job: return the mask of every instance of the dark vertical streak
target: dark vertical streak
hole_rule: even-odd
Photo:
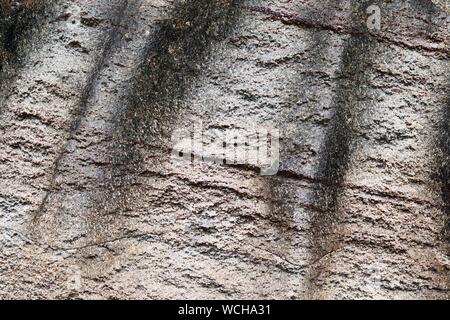
[[[450,245],[450,95],[448,95],[444,104],[442,124],[439,131],[440,135],[439,141],[440,145],[440,149],[436,154],[437,160],[439,164],[439,169],[437,173],[439,182],[441,186],[441,190],[443,205],[445,223],[443,232],[445,241]],[[445,17],[445,15],[439,15],[440,9],[430,0],[413,0],[413,5],[415,9],[421,13],[425,11],[426,17],[426,23],[425,30],[429,37],[432,38],[433,34],[443,21],[433,21],[434,17]],[[450,88],[450,82],[446,84],[447,92]],[[450,279],[447,274],[447,280]]]
[[[362,118],[363,113],[367,112],[368,105],[362,103],[362,101],[372,101],[368,94],[368,72],[371,68],[372,52],[377,43],[367,34],[351,34],[345,45],[342,54],[339,83],[333,101],[335,112],[321,152],[323,155],[319,162],[318,176],[322,179],[323,183],[318,190],[316,196],[317,205],[324,210],[313,213],[311,224],[312,230],[312,242],[313,246],[312,263],[314,267],[311,271],[309,277],[310,286],[309,293],[313,297],[318,292],[316,280],[324,270],[315,264],[328,254],[338,249],[340,245],[339,232],[341,217],[338,211],[338,200],[343,188],[343,183],[358,135],[357,129],[358,123]],[[374,2],[354,2],[353,9],[352,23],[363,32],[368,29],[365,24],[367,17],[365,9]]]
[[[154,144],[160,144],[169,139],[175,122],[182,107],[184,95],[205,67],[212,43],[224,40],[237,22],[238,10],[235,4],[239,1],[202,0],[181,2],[176,6],[169,19],[161,21],[157,34],[152,36],[143,58],[142,64],[133,85],[133,90],[128,97],[128,101],[115,117],[116,125],[111,153],[113,166],[109,175],[113,178],[110,182],[112,190],[122,185],[140,168],[142,160],[138,148]]]
[[[370,39],[366,36],[352,36],[348,41],[344,49],[342,59],[341,75],[342,79],[336,91],[336,95],[334,99],[336,110],[332,120],[332,126],[327,136],[323,151],[324,156],[321,160],[320,168],[321,172],[320,174],[324,181],[324,186],[321,203],[326,209],[335,210],[337,199],[348,165],[351,154],[354,141],[357,135],[355,128],[363,110],[359,107],[361,100],[366,99],[367,83],[366,70],[370,69],[371,65],[371,44]]]
[[[87,194],[88,206],[83,208],[87,210],[86,223],[85,245],[107,238],[112,233],[127,233],[127,221],[121,218],[121,212],[125,211],[134,181],[143,165],[142,149],[170,139],[170,133],[180,110],[181,104],[186,92],[205,67],[212,43],[224,39],[236,22],[237,10],[232,1],[181,1],[170,14],[170,18],[160,21],[156,33],[149,35],[148,44],[140,58],[141,64],[132,71],[133,77],[124,88],[132,88],[127,92],[118,93],[113,106],[114,112],[108,120],[109,129],[107,133],[109,164],[101,168],[101,175],[98,180],[99,186],[94,192]],[[91,90],[98,82],[98,76],[102,67],[109,58],[110,48],[117,41],[113,37],[97,64],[81,101],[79,115],[71,130],[71,136],[77,134],[80,121],[92,100],[92,95],[103,93]],[[48,196],[59,191],[56,181],[59,164],[63,155],[62,152],[55,165],[51,189],[47,194],[39,210],[39,217],[52,207]],[[121,17],[120,25],[130,25],[132,13],[123,15],[120,9],[116,14]],[[60,214],[52,210],[51,214]],[[118,30],[112,29],[112,33]]]
[[[284,109],[279,116],[281,121],[280,128],[283,128],[283,122],[295,122],[298,115],[296,108],[310,108],[325,118],[326,108],[317,102],[324,95],[320,89],[316,89],[316,85],[320,87],[321,80],[310,74],[310,71],[320,70],[325,67],[321,65],[327,58],[327,51],[329,48],[329,38],[330,34],[324,30],[312,28],[301,30],[308,33],[307,39],[310,44],[306,51],[309,57],[306,61],[302,61],[302,67],[307,74],[302,74],[300,69],[296,82],[293,80],[294,90],[288,90],[287,105],[292,107]],[[292,189],[292,186],[283,179],[275,176],[273,177],[266,177],[267,181],[266,183],[268,191],[266,196],[269,200],[269,225],[276,228],[280,236],[276,241],[272,250],[276,251],[280,256],[284,256],[290,252],[284,252],[284,248],[294,246],[297,230],[295,227],[296,223],[294,220],[295,211],[299,209],[295,204],[296,194],[296,188]],[[286,143],[281,145],[280,152],[280,159],[282,162],[281,171],[289,166],[289,155],[290,151]],[[332,0],[323,2],[324,11],[334,9],[336,5]],[[318,206],[312,205],[310,210],[314,212],[314,216],[327,213],[322,209]],[[301,298],[303,293],[300,288],[293,288],[294,295],[289,298]],[[318,255],[314,247],[318,245],[319,239],[315,238],[311,240],[314,253],[313,261]],[[306,269],[298,272],[294,277],[312,276]],[[283,140],[296,139],[295,142],[299,146],[304,142],[296,137],[283,136]],[[305,15],[313,17],[317,16],[317,12],[313,11]],[[299,101],[308,101],[300,106],[297,105]],[[308,292],[316,290],[314,288],[307,288]],[[312,155],[301,155],[306,158]],[[288,281],[285,286],[291,285]],[[315,85],[310,85],[312,81]],[[299,150],[294,150],[295,154]],[[289,92],[295,92],[293,95]],[[292,201],[285,201],[288,199]]]
[[[434,129],[437,136],[433,142],[432,151],[436,162],[435,173],[430,181],[434,182],[438,181],[442,198],[442,205],[443,203],[442,214],[444,223],[442,227],[442,239],[439,235],[435,245],[439,247],[443,244],[443,251],[450,255],[450,136],[450,95],[447,94],[443,101],[442,120]],[[442,25],[448,17],[448,12],[443,12],[430,0],[413,0],[412,3],[414,9],[420,14],[425,17],[425,25],[418,26],[417,29],[422,29],[431,40],[433,40],[434,34]],[[443,287],[450,288],[450,276],[448,272],[448,267],[439,263],[437,265],[438,274],[435,282],[437,286],[442,286],[441,281],[445,283]],[[450,82],[447,82],[445,87],[448,93],[450,87]],[[434,253],[429,256],[434,259]]]
[[[196,78],[202,71],[213,42],[223,40],[234,25],[237,11],[232,2],[202,0],[182,2],[171,13],[171,18],[160,21],[157,33],[149,35],[148,45],[141,57],[141,65],[131,72],[134,76],[124,88],[132,88],[127,92],[120,92],[115,99],[114,112],[109,120],[109,129],[104,140],[110,141],[108,147],[109,165],[103,166],[101,175],[98,180],[99,186],[94,192],[87,195],[89,204],[85,218],[87,225],[86,244],[106,238],[112,232],[127,232],[126,221],[121,219],[120,213],[126,210],[130,196],[130,189],[139,170],[144,165],[140,150],[144,147],[170,139],[171,125],[177,116],[184,94]],[[89,104],[97,100],[92,98],[93,93],[102,95],[101,91],[93,91],[102,67],[109,58],[111,47],[117,41],[112,37],[111,46],[107,46],[90,79],[80,104],[78,117],[71,129],[71,136],[77,134],[79,125]],[[59,191],[56,181],[59,164],[66,149],[66,146],[55,164],[51,187],[35,217],[41,217],[51,206],[49,196]],[[116,15],[121,17],[120,25],[127,25],[131,23],[130,13],[124,14],[119,9]],[[118,33],[114,27],[110,33]],[[51,215],[60,213],[52,211]]]
[[[58,155],[51,170],[50,185],[49,189],[44,196],[33,218],[33,222],[36,222],[38,218],[44,211],[48,202],[49,197],[55,189],[55,181],[60,164],[67,149],[68,144],[77,131],[87,109],[89,99],[92,95],[93,91],[95,87],[97,78],[100,71],[104,66],[105,62],[110,55],[113,47],[117,41],[120,34],[117,29],[117,27],[113,27],[107,34],[102,51],[89,75],[87,82],[83,90],[76,112],[75,120],[73,122],[69,130],[69,136]],[[124,16],[122,14],[128,4],[128,0],[120,0],[118,8],[112,15],[112,25],[120,25],[120,22]]]
[[[445,230],[445,236],[450,243],[450,96],[449,96],[445,107],[444,118],[442,129],[442,140],[441,144],[442,148],[442,159],[440,171],[440,180],[441,184],[442,196],[444,204],[444,208],[447,220]]]
[[[275,227],[280,237],[272,243],[273,249],[278,255],[284,256],[290,252],[284,252],[285,248],[295,247],[294,243],[297,231],[295,227],[294,215],[298,207],[295,207],[295,191],[292,191],[292,186],[282,178],[274,176],[266,177],[266,183],[268,190],[267,199],[269,199],[269,212],[268,223],[271,227]],[[310,83],[318,80],[309,75],[300,75],[301,69],[297,80],[293,82],[295,89],[288,97],[288,104],[292,108],[286,108],[280,115],[281,122],[280,129],[283,122],[294,122],[294,118],[297,114],[296,109],[305,107],[312,108],[317,108],[315,97],[319,97],[323,93],[318,90]],[[327,36],[324,31],[313,29],[308,31],[308,38],[311,38],[311,45],[309,49],[309,59],[303,62],[306,71],[320,69],[320,64],[323,63],[328,45]],[[286,159],[290,151],[287,148],[286,144],[282,144],[280,150],[280,159],[282,162],[282,168],[289,165]],[[309,102],[303,106],[299,107],[295,105],[305,97],[312,97],[313,103]],[[297,299],[301,297],[300,287],[296,287],[292,289],[294,294],[291,298]],[[295,277],[300,277],[305,276],[306,271],[300,271]],[[283,140],[293,139],[294,137],[283,136]],[[329,3],[324,3],[323,7],[327,8]],[[292,286],[288,281],[285,286]],[[294,141],[300,144],[302,141]],[[313,11],[310,15],[314,15]]]
[[[27,49],[33,41],[31,39],[44,23],[48,21],[52,14],[49,1],[38,0],[36,1],[30,1],[20,4],[13,4],[10,2],[0,2],[0,112],[2,108],[3,102],[7,95],[6,92],[8,87],[16,75],[17,70],[26,54]]]

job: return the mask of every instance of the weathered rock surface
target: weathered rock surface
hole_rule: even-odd
[[[387,1],[241,0],[112,0],[2,1],[0,18],[0,298],[238,298],[317,299],[329,298],[446,299],[450,297],[449,199],[450,19],[448,2],[425,0]],[[171,161],[172,133],[200,121],[205,129],[245,128],[256,125],[280,128],[280,170],[276,176],[261,176],[255,166],[197,163],[175,164]],[[381,7],[381,30],[368,30],[366,9],[370,4]],[[76,287],[69,281],[80,274],[80,281]]]

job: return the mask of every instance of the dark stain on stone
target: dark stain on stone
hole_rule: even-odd
[[[439,26],[441,24],[445,23],[445,17],[448,16],[448,13],[444,13],[444,15],[440,15],[440,10],[438,6],[430,0],[413,0],[411,3],[412,8],[423,18],[421,22],[422,25],[417,26],[416,28],[427,34],[429,38],[433,39],[433,33]]]
[[[81,16],[80,22],[84,25],[90,27],[96,27],[100,25],[103,21],[104,20],[95,17],[87,16]]]
[[[449,243],[450,241],[450,96],[449,96],[445,107],[444,118],[442,130],[442,140],[441,144],[442,148],[442,159],[441,166],[439,174],[441,185],[442,195],[444,204],[444,208],[447,220],[445,230],[445,235]]]
[[[339,193],[341,192],[343,180],[347,171],[352,151],[357,136],[356,127],[361,116],[364,111],[361,107],[361,100],[371,101],[367,94],[368,90],[368,71],[371,67],[372,53],[375,43],[367,35],[353,35],[348,39],[343,51],[340,72],[340,78],[333,102],[335,111],[330,128],[326,137],[322,152],[323,156],[320,161],[319,168],[319,176],[324,182],[321,190],[317,196],[320,205],[330,213],[329,217],[322,214],[318,218],[321,222],[317,225],[322,225],[333,222],[336,218],[333,213],[336,209]],[[365,5],[363,3],[355,9],[358,12],[364,12]]]
[[[142,64],[133,84],[133,91],[128,97],[128,103],[116,116],[115,142],[113,148],[113,161],[115,169],[122,168],[127,172],[134,167],[139,168],[141,160],[136,147],[159,145],[169,139],[179,113],[184,102],[183,98],[195,80],[201,73],[207,62],[207,58],[213,43],[224,40],[233,29],[238,17],[237,1],[218,1],[199,0],[181,2],[177,5],[169,18],[161,21],[156,35],[152,36],[142,60]],[[124,172],[113,176],[124,177]]]
[[[410,3],[412,3],[412,7],[418,11],[419,12],[429,14],[433,14],[437,13],[438,10],[436,4],[432,3],[434,2],[430,0],[414,0]]]
[[[112,121],[112,132],[108,133],[110,142],[109,149],[109,164],[102,168],[102,173],[98,182],[100,186],[95,193],[90,195],[88,214],[86,220],[87,244],[107,239],[120,233],[128,235],[127,221],[120,218],[121,214],[127,211],[130,205],[130,188],[136,184],[136,179],[143,162],[140,151],[144,147],[152,148],[154,143],[159,143],[165,139],[169,140],[172,121],[176,119],[183,96],[198,75],[200,75],[205,64],[213,42],[223,40],[236,22],[237,10],[230,1],[195,1],[181,2],[171,14],[171,18],[162,20],[156,33],[149,35],[150,40],[142,56],[142,63],[134,72],[134,76],[127,87],[132,88],[129,92],[119,93]],[[111,51],[119,42],[119,36],[112,35],[105,45],[102,55],[91,72],[80,101],[75,120],[70,129],[71,135],[76,133],[83,118],[97,83],[98,75],[110,56]],[[33,220],[35,227],[40,224],[40,218],[50,207],[51,195],[59,190],[56,181],[61,160],[67,149],[67,144],[55,163],[51,189],[45,197]],[[123,10],[119,10],[111,15],[120,18],[120,25],[130,25],[129,15],[121,15]],[[108,34],[118,34],[117,29],[113,28]],[[126,1],[120,5],[128,6]]]
[[[311,44],[306,52],[309,58],[302,62],[299,72],[298,80],[292,82],[295,86],[295,90],[288,90],[294,92],[289,94],[287,104],[292,107],[285,110],[281,113],[280,118],[281,123],[295,121],[296,111],[298,101],[304,101],[306,96],[308,102],[302,105],[301,108],[309,108],[315,112],[326,118],[326,111],[321,109],[321,105],[317,103],[318,99],[323,93],[319,90],[311,92],[311,82],[318,82],[322,81],[310,75],[308,71],[322,68],[321,64],[327,59],[326,54],[329,44],[329,38],[330,34],[325,30],[310,29],[308,32]],[[291,187],[285,180],[278,177],[267,177],[266,185],[268,190],[266,197],[269,199],[269,211],[268,222],[271,228],[275,227],[280,236],[273,248],[288,248],[294,246],[297,231],[295,227],[294,215],[299,208],[294,206],[296,195],[291,191]],[[314,222],[313,233],[318,232],[323,221],[318,221],[318,216],[327,214],[326,210],[321,210],[322,204],[312,204],[310,209],[313,213],[313,218]],[[310,244],[312,247],[314,257],[310,260],[314,261],[320,255],[314,247],[326,248],[325,244],[321,242],[320,238],[313,236]],[[286,145],[281,143],[280,150],[280,158],[282,162],[281,167],[289,166],[285,158],[291,150],[286,150]],[[295,276],[300,277],[305,276],[309,278],[317,277],[321,273],[308,271],[301,271]],[[296,288],[293,292],[292,298],[300,298],[301,292]],[[322,8],[335,8],[329,1],[325,1]],[[314,284],[308,284],[307,293],[315,291]],[[340,138],[346,138],[345,134],[346,130],[341,130]],[[283,136],[283,140],[295,139],[297,137],[291,137]],[[281,256],[289,255],[289,252],[277,252]],[[346,150],[341,150],[340,154],[347,154]],[[306,73],[301,75],[302,69],[305,69]],[[352,64],[346,61],[345,65],[349,66]],[[314,16],[317,12],[311,12],[310,15]],[[316,191],[320,197],[323,193]],[[289,282],[285,284],[289,287]],[[325,236],[322,232],[321,236]]]
[[[21,44],[24,40],[28,39],[35,27],[39,26],[43,19],[43,15],[47,12],[47,7],[45,1],[19,1],[15,2],[7,1],[2,1],[0,15],[0,70],[2,70],[6,64],[16,62],[23,55],[20,51]]]
[[[7,96],[5,92],[16,75],[17,71],[21,65],[23,59],[26,55],[31,42],[29,39],[35,37],[42,25],[51,17],[52,13],[49,3],[43,0],[14,1],[0,0],[0,111],[3,98]]]
[[[444,117],[442,121],[440,143],[440,152],[437,152],[437,161],[440,163],[439,172],[437,172],[438,179],[441,185],[442,198],[444,205],[446,224],[444,232],[444,236],[450,241],[450,159],[450,94],[446,100],[444,108]],[[429,0],[412,0],[412,7],[420,14],[425,14],[427,23],[425,29],[426,34],[431,37],[439,28],[441,23],[445,23],[445,18],[441,22],[432,20],[436,17],[448,17],[448,13],[440,14],[441,11],[436,4]],[[447,83],[447,88],[450,88],[450,82]]]
[[[87,244],[114,237],[127,235],[136,230],[129,230],[127,221],[124,217],[133,205],[132,200],[134,196],[132,188],[138,184],[139,175],[144,165],[141,150],[152,150],[170,140],[171,131],[180,111],[186,93],[205,67],[213,43],[224,39],[235,25],[238,11],[231,1],[182,1],[169,13],[170,17],[160,21],[156,32],[149,35],[148,43],[141,57],[141,64],[133,72],[133,76],[126,87],[128,91],[118,93],[111,121],[111,131],[108,135],[109,164],[102,168],[102,172],[98,182],[100,186],[95,193],[90,195],[87,222]],[[90,80],[82,105],[88,102],[94,82]],[[134,22],[128,21],[128,14],[121,23],[127,25]],[[98,62],[99,68],[105,64],[107,57]],[[157,161],[164,162],[162,157]],[[77,131],[76,126],[72,131]]]
[[[308,294],[315,294],[321,291],[316,288],[319,284],[317,280],[325,269],[315,265],[330,253],[338,249],[340,245],[339,230],[343,218],[338,211],[338,201],[343,189],[343,183],[358,136],[357,127],[364,113],[368,112],[369,105],[361,101],[369,102],[373,99],[368,96],[369,89],[368,76],[372,64],[373,52],[377,45],[371,36],[364,34],[354,34],[349,37],[342,52],[341,64],[338,84],[332,104],[335,110],[321,153],[323,155],[319,161],[318,175],[322,183],[316,192],[315,199],[316,205],[324,210],[313,213],[311,220],[312,244],[312,263],[314,267],[310,270]],[[365,9],[370,5],[374,4],[371,0],[362,2],[353,2],[352,24],[357,28],[369,31],[365,25],[366,20]]]
[[[119,33],[117,28],[112,28],[106,35],[102,50],[102,54],[98,56],[95,64],[89,74],[86,85],[82,89],[82,94],[78,103],[78,108],[74,112],[75,119],[71,124],[69,131],[69,137],[55,161],[53,167],[51,168],[52,174],[50,180],[50,190],[47,191],[32,220],[34,224],[36,224],[48,205],[49,198],[56,188],[55,187],[55,180],[58,174],[59,167],[67,149],[67,145],[71,140],[73,136],[78,130],[81,122],[86,112],[90,98],[95,87],[98,75],[108,59],[115,44],[119,38]],[[111,14],[111,19],[117,26],[122,18],[122,14],[129,2],[125,1],[119,1],[117,9]],[[79,41],[71,41],[66,45],[75,49],[86,50]]]
[[[139,175],[152,160],[143,157],[142,150],[156,150],[170,140],[172,130],[184,104],[185,94],[201,73],[207,62],[213,43],[224,40],[237,23],[238,11],[233,1],[192,0],[179,2],[171,13],[169,18],[160,21],[156,33],[152,34],[142,56],[141,64],[135,72],[135,77],[129,82],[131,90],[119,98],[112,121],[109,163],[103,170],[101,181],[103,188],[93,200],[92,214],[89,218],[89,241],[111,237],[113,232],[116,238],[118,233],[127,234],[135,232],[123,217],[133,208],[134,189],[139,183]],[[165,162],[164,155],[156,161]]]
[[[358,106],[361,99],[365,97],[367,86],[367,81],[365,70],[370,69],[370,41],[368,37],[364,36],[352,36],[348,41],[343,52],[341,74],[342,80],[337,90],[334,102],[336,109],[333,117],[331,130],[330,128],[323,150],[324,158],[321,159],[321,171],[320,176],[325,180],[323,194],[321,197],[322,204],[326,209],[335,210],[338,195],[344,177],[346,173],[351,152],[356,136],[354,129],[361,111]]]

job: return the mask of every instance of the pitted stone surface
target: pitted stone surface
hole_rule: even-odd
[[[415,0],[402,1],[222,0],[11,1],[0,0],[0,291],[0,298],[67,298],[314,299],[413,299],[450,299],[449,212],[449,135],[450,18],[447,1]],[[174,163],[171,157],[172,133],[200,122],[206,131],[268,126],[280,129],[280,168],[275,176],[261,176],[255,166],[202,163]],[[381,30],[367,30],[367,6],[378,5],[381,10]]]

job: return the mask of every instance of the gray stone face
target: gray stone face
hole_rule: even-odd
[[[230,0],[100,0],[16,1],[0,0],[0,297],[6,299],[30,298],[219,299],[450,299],[449,179],[450,59],[450,9],[447,1],[415,0],[402,1]],[[174,161],[172,152],[174,132],[191,129],[198,123],[204,132],[222,134],[256,127],[279,129],[279,169],[276,175],[262,176],[256,162],[237,164],[194,161]],[[379,29],[372,24],[377,7],[380,13]],[[202,151],[194,148],[192,156],[197,158]]]

